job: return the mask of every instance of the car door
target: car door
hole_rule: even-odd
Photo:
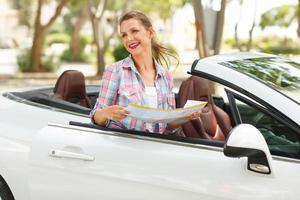
[[[203,178],[209,174],[203,172],[216,165],[222,160],[227,169],[232,168],[232,162],[225,162],[229,159],[223,156],[222,148],[183,144],[175,142],[141,136],[136,136],[124,133],[120,133],[89,129],[66,125],[50,124],[39,132],[33,142],[30,158],[30,179],[31,199],[97,199],[198,199],[204,196],[221,197],[213,191],[216,186],[208,187],[204,185],[212,186],[218,176],[219,181],[224,182],[223,177],[215,175],[223,173],[223,169],[218,168],[210,173],[211,177]],[[236,164],[235,171],[243,172]],[[223,184],[216,187],[223,190]]]
[[[257,173],[247,170],[246,159],[234,159],[225,157],[222,151],[222,147],[216,147],[200,141],[189,143],[185,141],[176,141],[153,137],[106,131],[67,125],[55,124],[50,124],[39,132],[33,140],[31,152],[29,157],[30,161],[29,180],[32,200],[43,199],[73,199],[173,199],[273,199],[292,198],[300,194],[298,187],[300,176],[297,172],[299,168],[299,163],[289,162],[283,162],[279,160],[272,160],[275,171],[268,175]]]

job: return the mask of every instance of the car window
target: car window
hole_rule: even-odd
[[[246,123],[251,124],[257,128],[258,128],[264,137],[267,143],[270,150],[271,154],[276,155],[283,156],[300,159],[300,152],[299,135],[293,131],[290,127],[282,123],[267,113],[261,111],[253,106],[250,105],[239,100],[235,99],[238,111],[240,115],[241,121],[242,123]]]

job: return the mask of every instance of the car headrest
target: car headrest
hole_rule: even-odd
[[[58,98],[65,100],[69,102],[76,103],[86,107],[90,107],[90,103],[88,98],[87,98],[85,86],[85,80],[84,76],[81,72],[74,70],[67,70],[62,73],[58,79],[56,83],[53,91],[54,93],[53,97]]]
[[[208,101],[209,104],[213,104],[213,98],[211,94],[209,85],[207,80],[199,77],[193,76],[191,76],[181,84],[179,95],[179,107],[183,107],[185,104],[187,100],[195,100]]]

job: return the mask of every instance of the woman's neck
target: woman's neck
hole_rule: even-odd
[[[155,79],[156,75],[156,68],[155,68],[153,59],[150,53],[145,55],[137,56],[133,56],[133,59],[136,67],[139,72],[140,75],[143,80],[144,84],[147,86],[154,86]]]
[[[145,54],[143,55],[133,56],[133,59],[136,67],[139,72],[147,71],[149,70],[153,70],[154,68],[153,58],[152,58],[151,54],[147,54],[145,55]]]

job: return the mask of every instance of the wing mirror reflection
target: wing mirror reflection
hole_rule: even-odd
[[[271,174],[272,170],[271,162],[272,158],[266,142],[264,138],[260,132],[257,128],[249,124],[240,124],[231,131],[229,136],[224,146],[224,154],[229,157],[233,157],[237,158],[244,157],[248,157],[248,161],[247,166],[248,170],[264,174]]]

